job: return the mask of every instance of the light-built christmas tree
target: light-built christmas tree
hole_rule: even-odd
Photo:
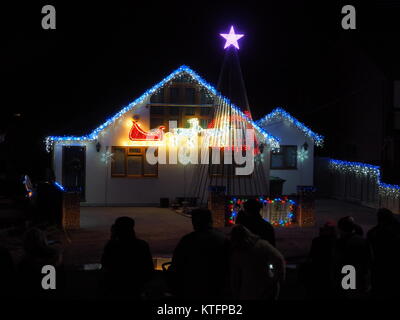
[[[218,193],[221,198],[265,197],[268,193],[269,186],[268,175],[264,167],[262,154],[264,147],[263,141],[257,137],[257,133],[245,118],[252,118],[238,54],[239,46],[238,40],[243,38],[244,34],[236,34],[233,25],[229,32],[220,34],[226,40],[224,48],[225,53],[218,81],[217,89],[224,98],[216,97],[213,104],[214,116],[210,126],[217,133],[213,138],[209,154],[210,159],[209,164],[202,164],[197,166],[197,172],[193,177],[191,195],[198,200],[200,204],[204,204],[209,197],[209,193]],[[245,156],[246,153],[251,153],[252,169],[248,174],[238,174],[238,170],[245,164],[238,163],[236,155]],[[250,132],[254,132],[252,138],[246,140]],[[220,162],[215,161],[218,157],[218,151]]]

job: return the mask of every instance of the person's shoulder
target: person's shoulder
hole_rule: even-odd
[[[224,231],[223,233],[220,229],[213,228],[209,230],[210,233],[217,236],[224,237],[225,237]]]
[[[230,238],[223,232],[219,230],[216,230],[216,234],[218,238],[219,238],[221,242],[225,243],[230,242]]]
[[[5,256],[9,256],[10,254],[9,250],[4,247],[0,246],[0,254],[2,257]]]
[[[256,242],[254,247],[255,249],[256,250],[263,253],[271,255],[271,254],[276,256],[283,257],[279,250],[274,247],[270,242],[264,239],[259,238]]]
[[[369,230],[367,231],[366,236],[368,238],[375,237],[378,230],[378,226],[375,226],[373,227]]]
[[[142,239],[135,239],[134,242],[137,246],[139,246],[143,248],[149,248],[149,246],[148,242]]]
[[[186,234],[183,236],[182,237],[179,241],[179,243],[180,245],[185,244],[192,241],[197,238],[197,236],[196,232],[191,232],[187,234]]]
[[[357,234],[353,234],[348,240],[347,242],[349,245],[358,246],[363,246],[367,244],[367,240],[364,237]]]
[[[108,250],[113,247],[115,246],[115,241],[111,240],[109,240],[105,243],[104,248],[104,250]]]
[[[270,230],[273,230],[274,229],[271,223],[267,221],[263,218],[260,215],[259,219],[256,220],[259,220],[259,224],[260,223],[266,228]]]
[[[260,238],[259,237],[255,243],[255,247],[267,249],[273,248],[273,246],[268,242],[270,241]]]

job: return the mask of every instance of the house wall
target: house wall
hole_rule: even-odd
[[[118,177],[111,177],[111,161],[107,164],[101,161],[102,154],[106,151],[107,147],[111,151],[111,146],[128,146],[131,142],[128,137],[132,124],[131,120],[133,115],[139,115],[139,122],[144,130],[149,130],[149,109],[146,102],[145,102],[119,119],[112,125],[103,131],[100,135],[98,139],[101,145],[100,153],[96,151],[96,141],[92,142],[86,143],[86,201],[83,205],[138,205],[158,205],[161,198],[169,198],[171,202],[177,197],[193,196],[193,184],[200,179],[199,173],[197,165],[189,164],[185,166],[181,164],[158,164],[158,177],[144,177],[140,178]],[[54,149],[54,169],[57,181],[62,182],[62,145],[56,145]],[[268,152],[264,152],[265,160],[263,169],[267,181],[269,181],[269,165]],[[239,185],[236,184],[235,189],[238,193]],[[206,170],[205,174],[209,175]]]
[[[280,145],[297,145],[298,151],[306,141],[308,145],[308,159],[305,159],[303,162],[297,161],[297,169],[283,170],[270,170],[270,176],[278,177],[286,180],[283,186],[283,194],[285,195],[296,194],[298,185],[314,185],[314,178],[313,174],[314,170],[314,144],[312,140],[305,137],[303,133],[293,126],[288,121],[278,120],[280,121],[275,121],[263,126],[264,129],[282,140],[280,140]]]

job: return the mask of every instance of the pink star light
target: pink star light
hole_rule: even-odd
[[[239,47],[238,40],[244,36],[244,34],[235,34],[234,28],[232,25],[229,32],[229,34],[220,34],[222,37],[226,39],[226,42],[224,48],[225,49],[232,45],[238,49],[239,49]]]

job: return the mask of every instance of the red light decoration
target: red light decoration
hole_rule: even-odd
[[[135,121],[132,121],[133,125],[129,133],[129,139],[133,141],[160,141],[163,139],[165,126],[160,126],[159,128],[149,132],[147,132],[140,128],[139,124]]]

